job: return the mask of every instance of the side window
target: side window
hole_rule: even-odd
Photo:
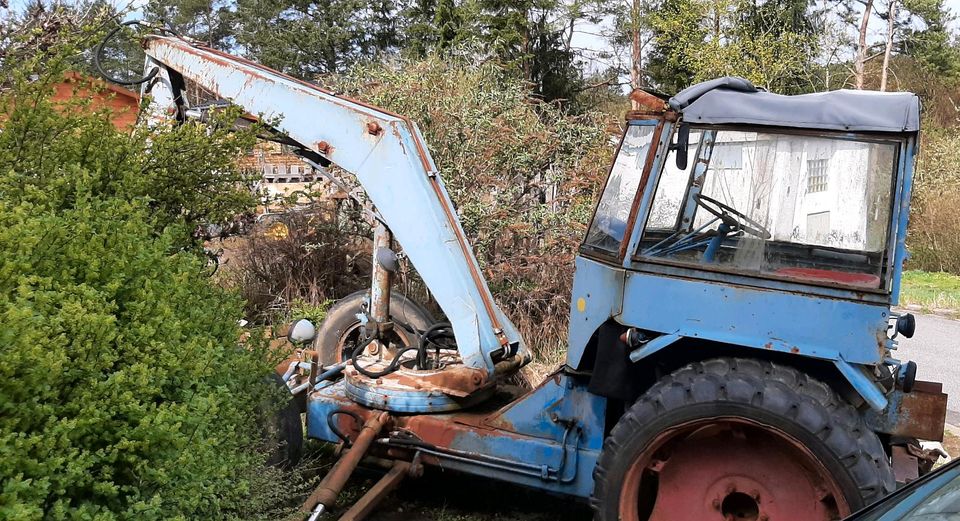
[[[698,146],[700,139],[700,132],[692,131],[689,136],[687,169],[677,169],[674,152],[669,156],[669,160],[665,161],[651,208],[647,224],[647,229],[671,230],[675,229],[679,220],[679,213],[686,195],[692,169],[696,159]]]
[[[640,180],[651,142],[655,125],[631,125],[627,130],[603,192],[585,241],[587,245],[613,252],[618,251],[626,233],[626,226],[632,204],[638,189]]]

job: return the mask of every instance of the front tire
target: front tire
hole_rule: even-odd
[[[839,519],[893,491],[895,485],[890,463],[877,435],[865,427],[858,413],[828,386],[790,367],[753,359],[720,358],[687,365],[655,384],[622,417],[608,436],[594,473],[595,489],[591,501],[598,521],[720,520],[726,518],[812,521]]]

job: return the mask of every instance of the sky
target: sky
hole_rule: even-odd
[[[946,0],[945,5],[955,14],[960,12],[960,0]],[[957,25],[958,21],[955,20],[953,25],[955,30],[957,29]]]

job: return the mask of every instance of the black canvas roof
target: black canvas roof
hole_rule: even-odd
[[[718,124],[750,124],[835,130],[887,132],[918,132],[920,124],[920,100],[914,93],[844,90],[789,96],[759,90],[746,79],[738,77],[723,77],[693,85],[669,99],[670,107],[682,113],[684,121],[691,123]]]

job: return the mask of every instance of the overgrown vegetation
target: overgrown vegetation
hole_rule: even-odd
[[[203,261],[193,253],[195,225],[238,213],[253,201],[234,165],[238,154],[249,146],[252,135],[191,125],[125,134],[114,129],[106,112],[97,112],[83,100],[56,105],[50,100],[51,83],[59,80],[72,50],[56,48],[6,70],[12,79],[0,99],[0,313],[0,519],[223,519],[249,515],[251,487],[265,487],[261,470],[267,448],[257,425],[273,395],[262,379],[270,371],[268,355],[256,345],[238,345],[242,300],[203,277]]]
[[[925,131],[915,181],[908,245],[911,253],[909,264],[912,268],[930,271],[943,271],[960,274],[960,215],[957,211],[956,201],[960,200],[960,173],[955,166],[960,163],[960,138],[955,129],[932,129]]]
[[[331,79],[334,88],[408,116],[419,123],[487,279],[497,299],[534,348],[542,352],[564,348],[575,249],[582,237],[594,203],[594,193],[605,175],[611,149],[605,127],[608,118],[596,112],[572,117],[554,105],[533,100],[525,86],[497,65],[435,59],[358,67],[349,74]]]
[[[264,215],[248,237],[233,243],[229,270],[224,282],[242,294],[245,300],[247,317],[260,323],[270,323],[291,318],[291,313],[305,316],[306,309],[344,296],[366,285],[371,269],[369,247],[370,230],[350,205],[337,201],[324,200],[307,208],[292,208],[288,205],[279,204],[280,213]],[[315,318],[320,309],[310,312]]]
[[[336,203],[288,213],[262,226],[232,261],[232,292],[204,279],[195,229],[245,212],[256,204],[248,179],[234,161],[252,145],[253,134],[194,124],[122,134],[81,101],[54,109],[47,88],[69,61],[85,68],[83,47],[56,54],[65,32],[100,24],[113,8],[97,2],[75,6],[31,4],[22,21],[0,30],[0,59],[6,87],[0,148],[0,332],[0,519],[169,519],[276,518],[288,515],[290,488],[278,489],[278,471],[262,471],[264,443],[252,419],[260,415],[270,390],[261,385],[270,357],[257,346],[238,346],[237,319],[322,318],[329,301],[365,286],[370,270],[368,228],[356,225],[356,207]],[[503,2],[499,0],[264,3],[187,1],[148,3],[147,15],[167,19],[185,33],[408,116],[419,122],[495,295],[543,361],[556,362],[565,348],[573,256],[605,174],[625,102],[619,78],[631,72],[631,83],[673,91],[716,74],[741,74],[783,93],[861,84],[873,88],[890,72],[888,88],[917,91],[924,98],[926,119],[909,241],[914,269],[960,272],[960,222],[952,206],[960,191],[956,104],[960,58],[947,28],[949,17],[939,0],[911,1],[897,14],[894,1],[883,6],[894,19],[889,68],[878,59],[854,67],[855,55],[881,55],[879,42],[857,44],[806,1],[673,0],[612,2]],[[930,308],[957,307],[959,288],[953,275],[907,272],[903,302]],[[577,26],[614,18],[604,65],[587,67],[572,40]],[[119,48],[108,56],[117,68],[134,75],[140,66]],[[418,300],[428,297],[413,276],[402,276],[397,286]],[[842,2],[853,9],[839,24],[852,24],[864,2]],[[301,476],[292,493],[305,492],[312,476]]]

